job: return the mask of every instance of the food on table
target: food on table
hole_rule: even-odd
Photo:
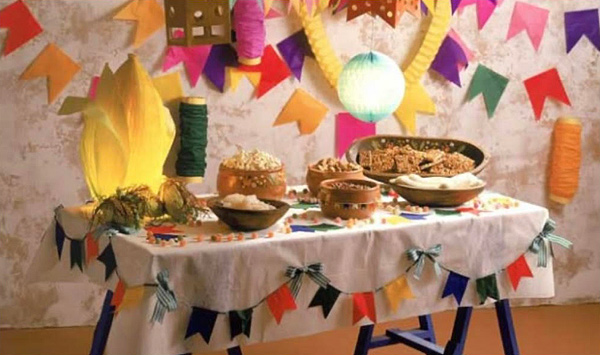
[[[431,149],[424,151],[416,150],[409,145],[399,146],[391,145],[382,149],[366,150],[359,151],[359,163],[363,168],[368,169],[372,172],[385,172],[407,174],[414,174],[423,173],[445,175],[454,175],[467,172],[475,168],[475,164],[474,160],[458,152],[448,153],[439,149]]]
[[[344,162],[336,158],[324,158],[309,166],[307,170],[306,182],[311,193],[315,196],[317,196],[319,192],[321,182],[331,179],[339,179],[343,178],[348,179],[358,179],[363,178],[363,168],[357,164],[349,162]]]
[[[228,168],[249,171],[255,171],[276,170],[281,168],[282,164],[280,160],[270,154],[257,149],[246,151],[241,149],[233,156],[222,161],[222,165]]]
[[[244,210],[264,211],[267,210],[274,210],[276,207],[269,204],[259,200],[254,194],[249,196],[238,194],[227,195],[224,199],[223,197],[222,203],[223,207],[228,208]]]
[[[419,188],[442,189],[446,190],[453,189],[463,189],[481,186],[485,183],[480,179],[470,173],[465,173],[450,177],[427,177],[425,178],[415,174],[404,175],[394,179],[390,180],[390,183],[395,184],[406,185],[412,187]]]
[[[343,162],[336,158],[323,158],[313,165],[315,169],[321,172],[348,172],[361,170],[361,168],[358,164],[347,162]]]
[[[379,184],[369,180],[353,179],[335,179],[324,181],[321,185],[319,196],[319,200],[322,213],[326,216],[333,219],[337,217],[347,220],[352,218],[357,219],[365,219],[371,217],[377,208],[380,197],[380,191]]]
[[[337,182],[332,182],[329,186],[334,189],[345,190],[367,190],[372,189],[372,186],[359,183],[350,182],[344,181],[339,181]]]

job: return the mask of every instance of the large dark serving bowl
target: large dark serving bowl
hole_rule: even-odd
[[[430,149],[439,149],[447,151],[448,153],[459,152],[475,161],[475,168],[470,172],[475,175],[481,172],[489,162],[490,158],[489,154],[482,148],[473,143],[459,139],[443,138],[412,137],[393,135],[376,135],[363,138],[355,141],[346,152],[346,158],[349,162],[358,163],[359,152],[365,150],[373,150],[383,148],[387,145],[392,144],[400,146],[409,145],[414,149],[422,151]],[[380,182],[387,183],[392,179],[405,174],[395,173],[372,172],[368,169],[363,170],[364,175]],[[435,176],[444,176],[446,175],[424,174],[419,174],[424,177]]]
[[[270,227],[283,217],[290,207],[287,203],[281,201],[260,199],[261,201],[269,204],[275,206],[274,210],[259,211],[255,210],[242,210],[223,207],[221,202],[221,198],[216,197],[208,200],[207,205],[220,220],[229,226],[232,230],[241,231],[253,231],[265,229]]]

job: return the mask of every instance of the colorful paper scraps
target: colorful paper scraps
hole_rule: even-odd
[[[48,87],[48,103],[52,103],[71,81],[76,74],[80,71],[80,66],[74,61],[57,46],[51,42],[45,48],[29,66],[21,76],[21,80],[29,80],[41,77],[47,77]]]
[[[162,99],[164,104],[168,104],[179,100],[185,95],[183,89],[181,80],[179,72],[175,72],[161,76],[152,79],[154,86]]]
[[[483,95],[486,107],[488,118],[492,117],[505,90],[508,84],[509,79],[480,64],[477,69],[472,79],[467,96],[470,101],[479,94]]]
[[[449,33],[448,31],[448,36],[458,43],[462,49],[467,59],[467,63],[459,63],[458,68],[460,70],[462,70],[467,67],[468,63],[472,61],[475,57],[475,56],[473,52],[465,43],[462,39],[454,29],[450,29]]]
[[[308,308],[321,306],[324,317],[326,319],[330,313],[339,296],[342,292],[330,284],[326,288],[320,287],[311,301]]]
[[[442,298],[452,295],[454,296],[456,300],[458,305],[460,306],[467,287],[468,281],[469,283],[469,278],[454,272],[450,271],[448,277],[445,287],[443,291]]]
[[[102,253],[98,256],[97,260],[101,262],[105,265],[105,281],[107,281],[115,270],[117,266],[116,261],[115,255],[111,243],[109,243]]]
[[[11,4],[0,10],[0,28],[4,28],[8,29],[8,34],[5,43],[3,53],[6,56],[23,45],[44,31],[27,6],[22,0],[18,0]]]
[[[376,124],[362,121],[355,118],[349,113],[345,112],[336,114],[336,138],[335,142],[336,148],[336,156],[341,158],[354,141],[358,139],[376,134]]]
[[[328,231],[344,229],[341,226],[332,224],[323,223],[321,224],[315,225],[311,225],[310,228],[316,231],[324,232]]]
[[[442,43],[436,56],[431,65],[431,68],[448,80],[461,88],[461,83],[459,73],[460,68],[465,68],[468,64],[468,59],[461,45],[449,36],[446,37]]]
[[[352,293],[353,303],[353,320],[352,324],[355,324],[363,318],[366,317],[375,323],[377,322],[376,311],[375,307],[374,294],[373,292],[366,292],[362,293]]]
[[[240,311],[229,311],[230,329],[230,335],[232,341],[237,335],[243,334],[250,339],[251,333],[252,320],[253,312],[253,308]]]
[[[294,75],[300,82],[301,79],[303,66],[306,56],[314,58],[314,54],[304,31],[301,30],[286,38],[277,44],[277,48],[290,69]]]
[[[515,291],[517,290],[521,278],[526,277],[533,278],[532,272],[525,258],[525,255],[521,255],[517,260],[508,266],[506,270],[510,280],[512,286]]]
[[[435,104],[421,83],[418,83],[407,87],[407,90],[404,98],[401,104],[394,114],[407,131],[411,134],[416,134],[416,116],[417,112],[432,115],[436,113],[436,106]]]
[[[207,344],[209,343],[217,319],[218,313],[214,311],[202,308],[196,307],[192,307],[192,312],[186,331],[185,339],[190,337],[197,333],[199,333]]]
[[[496,274],[494,273],[487,276],[480,278],[476,279],[476,289],[480,300],[480,304],[484,304],[488,297],[499,302],[500,298],[497,283]]]
[[[294,122],[298,122],[298,127],[301,135],[305,135],[313,133],[319,126],[325,117],[328,111],[328,107],[316,99],[307,92],[300,88],[298,88],[292,95],[287,103],[284,107],[274,123],[273,126],[277,126]]]
[[[286,64],[277,54],[274,48],[269,44],[265,49],[261,64],[254,66],[247,66],[243,65],[239,66],[239,70],[249,72],[256,72],[261,73],[261,78],[257,90],[256,97],[260,98],[291,75],[291,73]]]
[[[586,36],[591,43],[600,51],[600,21],[598,9],[590,9],[588,10],[584,10],[569,12],[565,12],[564,17],[565,23],[566,45],[567,54],[569,53],[582,37]]]
[[[229,44],[220,44],[218,45],[213,45],[208,58],[204,66],[204,74],[209,81],[211,81],[220,92],[224,92],[226,79],[226,67],[238,67],[237,54],[234,48]]]
[[[268,296],[266,300],[269,309],[278,324],[280,324],[284,313],[287,310],[293,310],[297,309],[297,306],[293,296],[287,284],[285,284]]]
[[[236,91],[241,81],[244,76],[256,89],[260,82],[261,77],[262,73],[249,72],[245,72],[238,69],[239,68],[231,67],[227,68],[228,76],[228,86],[232,91]]]
[[[545,30],[549,14],[549,10],[526,3],[525,2],[517,1],[514,7],[510,24],[506,39],[508,40],[525,30],[536,51],[538,50]]]
[[[149,37],[160,29],[165,25],[165,16],[162,6],[154,0],[132,0],[114,16],[114,19],[121,20],[130,20],[137,21],[137,25],[135,33],[134,45],[135,49],[145,42]]]
[[[568,96],[566,92],[559,74],[556,68],[553,68],[542,73],[525,80],[524,83],[536,117],[536,121],[540,120],[542,114],[545,101],[548,97],[553,98],[570,106],[571,104]]]
[[[407,277],[403,275],[384,287],[384,292],[388,301],[393,312],[396,312],[399,304],[401,300],[410,299],[416,298],[415,297],[409,285]]]
[[[457,9],[460,15],[465,7],[476,4],[477,17],[478,21],[478,29],[481,30],[485,25],[488,21],[497,7],[500,6],[503,0],[462,0],[458,6]]]
[[[191,47],[171,46],[168,47],[163,63],[162,69],[163,73],[181,62],[184,64],[189,81],[192,87],[196,86],[199,79],[203,72],[211,50],[211,45],[200,45]]]
[[[293,233],[300,232],[311,233],[315,233],[316,231],[312,228],[310,226],[302,225],[291,225],[290,227]]]

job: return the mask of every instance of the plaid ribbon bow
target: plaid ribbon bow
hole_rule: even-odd
[[[151,322],[153,323],[157,321],[161,324],[167,311],[171,312],[177,309],[178,304],[174,292],[170,289],[168,281],[169,276],[169,272],[165,269],[158,273],[157,278],[157,284],[158,282],[156,293],[157,301],[152,315]]]
[[[426,250],[419,248],[415,247],[410,249],[406,251],[407,256],[413,263],[409,268],[409,269],[415,266],[415,271],[413,275],[415,279],[419,280],[422,274],[425,264],[425,260],[428,259],[433,263],[436,275],[439,277],[441,274],[441,268],[439,264],[435,259],[437,257],[441,254],[442,248],[441,244],[438,244]]]
[[[545,224],[542,230],[536,237],[529,248],[530,251],[538,255],[537,267],[547,267],[548,255],[548,244],[549,244],[551,256],[554,256],[552,243],[556,243],[568,249],[572,246],[573,243],[565,238],[553,234],[556,228],[556,223],[553,219],[548,219]]]
[[[302,274],[308,274],[309,278],[322,288],[326,288],[330,281],[327,277],[323,274],[324,268],[323,264],[319,262],[302,267],[298,267],[290,266],[287,267],[285,275],[291,279],[290,289],[295,299],[298,294],[302,285]]]

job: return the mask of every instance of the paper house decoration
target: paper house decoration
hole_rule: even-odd
[[[231,42],[231,20],[229,4],[229,0],[165,0],[165,8],[167,39],[168,44],[174,46],[184,46],[188,47],[197,45],[214,44],[222,44]]]
[[[347,21],[351,20],[366,13],[369,13],[373,16],[378,16],[388,23],[391,26],[395,28],[404,12],[408,10],[416,11],[412,8],[418,8],[418,0],[350,0],[348,4]]]

